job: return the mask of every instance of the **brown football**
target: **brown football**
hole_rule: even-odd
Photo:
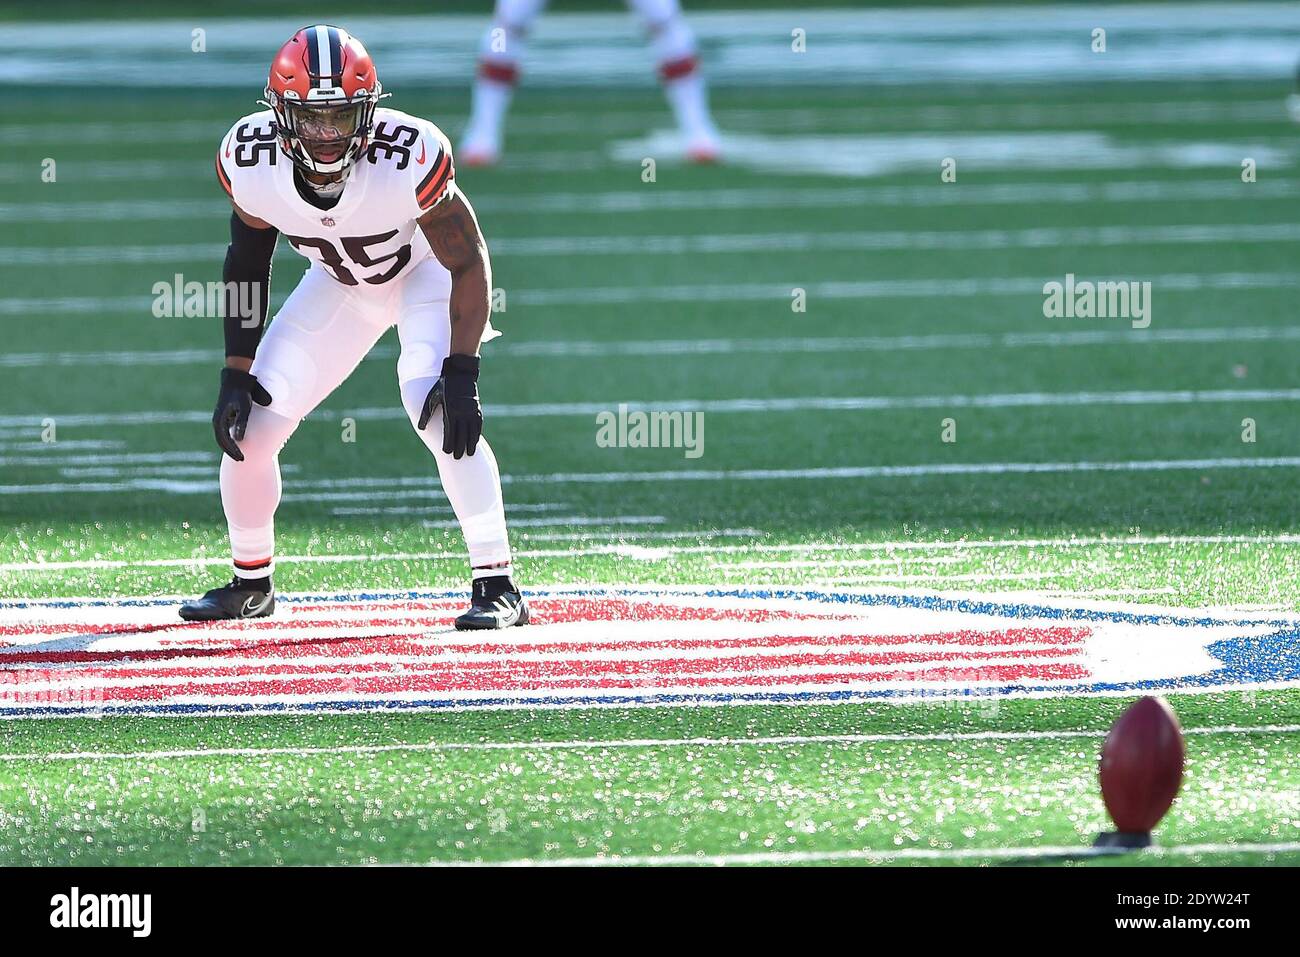
[[[1181,786],[1185,759],[1185,745],[1176,715],[1164,698],[1144,697],[1128,708],[1112,726],[1103,744],[1099,772],[1103,801],[1119,832],[1148,833],[1167,813]]]

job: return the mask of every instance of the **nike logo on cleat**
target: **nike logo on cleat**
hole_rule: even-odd
[[[271,592],[261,596],[254,595],[248,597],[240,611],[240,617],[255,617],[264,612],[272,599]]]

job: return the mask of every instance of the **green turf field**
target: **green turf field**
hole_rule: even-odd
[[[702,169],[660,159],[655,183],[642,182],[637,141],[670,121],[655,89],[526,89],[518,95],[505,166],[457,176],[479,213],[506,302],[480,378],[487,429],[502,468],[519,576],[527,586],[601,584],[835,587],[1135,603],[1282,617],[1297,613],[1296,253],[1300,245],[1300,138],[1281,107],[1289,86],[1281,81],[953,85],[718,88],[712,98],[721,127],[764,143],[842,136],[934,137],[934,156],[874,175],[828,175],[748,160]],[[1128,698],[1092,697],[965,703],[756,705],[226,717],[57,718],[0,722],[0,863],[327,863],[561,860],[950,863],[1100,861],[1080,855],[1106,820],[1095,784],[1099,739]],[[0,598],[163,597],[197,594],[228,574],[209,415],[219,366],[219,322],[150,315],[151,286],[162,279],[219,279],[227,219],[210,160],[219,138],[258,91],[83,93],[53,89],[7,101],[0,178],[0,320],[7,335],[0,356]],[[286,498],[277,517],[279,590],[311,593],[460,588],[467,572],[459,531],[398,402],[393,332],[282,453]],[[1300,691],[1172,695],[1189,736],[1185,790],[1158,834],[1163,852],[1122,858],[1138,864],[1300,863]],[[626,403],[703,412],[704,452],[597,447],[595,411]],[[1067,275],[1152,282],[1152,321],[1044,318],[1042,283]],[[1062,136],[1096,133],[1103,147],[1062,139],[1081,164],[964,164],[981,135]],[[400,89],[390,104],[459,131],[467,105],[463,89]],[[281,242],[272,287],[279,303],[303,262]],[[1221,151],[1202,164],[1174,164],[1201,144]],[[957,182],[940,183],[940,160],[957,156]],[[1257,182],[1241,182],[1244,157],[1258,158]],[[57,160],[57,183],[39,181],[44,158]],[[355,419],[356,442],[342,442],[342,419]]]

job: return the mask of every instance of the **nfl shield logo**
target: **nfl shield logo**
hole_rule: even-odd
[[[330,216],[325,216],[321,218],[322,225],[329,227],[336,225],[336,222],[334,218]]]

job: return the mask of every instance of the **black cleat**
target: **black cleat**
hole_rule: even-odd
[[[460,630],[492,630],[525,625],[529,620],[529,613],[526,601],[508,576],[497,576],[478,579],[473,582],[471,607],[455,620],[455,629]]]
[[[208,621],[267,617],[273,613],[275,605],[274,589],[266,590],[250,586],[236,577],[230,584],[209,591],[199,599],[183,604],[179,609],[180,618],[189,621]]]

